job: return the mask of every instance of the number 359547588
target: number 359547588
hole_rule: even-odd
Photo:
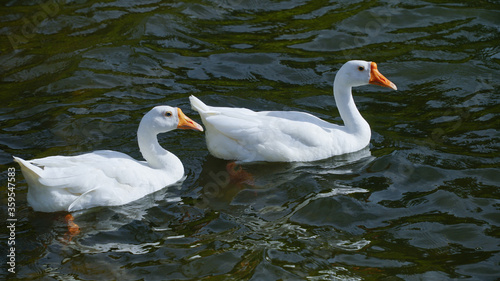
[[[8,201],[8,212],[10,217],[14,217],[15,215],[15,191],[16,187],[15,182],[16,181],[15,177],[16,171],[14,167],[9,167],[7,173],[8,171],[7,177],[8,175],[7,182],[8,180],[7,185],[8,195],[7,193]]]

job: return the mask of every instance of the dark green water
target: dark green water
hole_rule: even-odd
[[[13,280],[422,280],[496,280],[500,275],[500,105],[500,4],[496,1],[264,1],[258,0],[186,1],[67,1],[12,1],[2,1],[0,12],[0,129],[1,217],[7,219],[7,190],[8,168],[16,168],[16,274],[8,274],[6,260],[9,229],[1,227],[1,276]],[[332,122],[340,122],[331,87],[335,73],[345,60],[360,59],[378,62],[379,70],[399,87],[398,92],[370,85],[355,90],[355,101],[373,130],[370,149],[353,154],[311,163],[258,163],[232,167],[208,154],[202,133],[178,130],[161,136],[161,144],[182,159],[188,176],[184,182],[122,207],[99,208],[74,214],[82,232],[68,241],[64,213],[36,213],[26,204],[27,186],[11,155],[29,159],[53,155],[73,155],[99,149],[114,149],[140,159],[135,133],[142,115],[157,104],[178,106],[197,122],[199,118],[189,107],[188,96],[193,93],[211,105],[248,107],[257,110],[303,110]]]

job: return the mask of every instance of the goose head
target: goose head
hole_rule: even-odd
[[[371,84],[387,87],[397,90],[396,85],[390,81],[379,72],[377,66],[376,62],[370,62],[359,60],[352,60],[345,63],[340,69],[337,74],[338,80],[345,82],[349,86],[353,87]]]
[[[202,126],[195,122],[184,114],[180,108],[173,107],[167,106],[157,106],[152,109],[145,115],[141,121],[141,125],[147,126],[149,129],[155,133],[164,133],[176,129],[191,129],[199,131],[203,131]]]

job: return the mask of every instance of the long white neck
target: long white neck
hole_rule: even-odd
[[[365,135],[368,134],[368,138],[370,137],[371,133],[369,125],[366,121],[361,115],[357,108],[353,99],[352,92],[352,87],[346,83],[337,75],[334,82],[334,96],[338,110],[343,121],[347,132],[358,135],[361,134]]]
[[[138,144],[141,152],[145,160],[147,161],[151,168],[157,169],[168,170],[170,171],[174,168],[183,168],[181,161],[172,153],[162,148],[158,142],[157,135],[150,127],[144,124],[148,122],[141,122],[137,133],[138,139]]]

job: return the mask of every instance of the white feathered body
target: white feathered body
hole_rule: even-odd
[[[62,211],[73,211],[100,206],[110,206],[126,204],[181,180],[185,174],[181,161],[172,154],[171,160],[179,163],[172,163],[173,169],[166,170],[162,169],[153,169],[144,161],[137,161],[125,154],[115,151],[103,150],[76,156],[52,156],[28,161],[15,157],[15,159],[21,166],[23,174],[29,185],[27,201],[37,211],[47,212]]]
[[[28,202],[35,211],[51,212],[58,211],[73,211],[100,206],[112,206],[126,204],[182,180],[184,176],[184,168],[181,161],[172,153],[162,148],[158,142],[157,135],[177,128],[184,129],[204,130],[201,126],[183,114],[180,109],[167,106],[156,106],[141,119],[137,134],[139,147],[145,161],[138,161],[123,153],[107,150],[102,150],[76,156],[54,156],[26,161],[14,156],[15,161],[19,163],[24,176],[29,185],[28,194]]]
[[[230,160],[249,161],[289,162],[296,161],[313,161],[360,150],[368,145],[371,136],[369,128],[358,134],[350,132],[346,127],[330,123],[307,113],[292,111],[265,111],[257,112],[243,108],[215,107],[208,106],[192,95],[190,98],[192,107],[199,113],[205,127],[207,147],[211,154],[219,158]]]
[[[194,96],[190,97],[191,105],[194,110],[198,111],[206,128],[206,140],[209,151],[216,157],[229,160],[282,162],[322,160],[329,157],[358,151],[368,146],[371,135],[371,130],[369,124],[360,114],[352,96],[352,88],[363,85],[372,84],[388,87],[397,90],[396,85],[383,76],[378,70],[376,63],[357,60],[345,62],[334,78],[334,96],[337,108],[343,121],[343,126],[329,123],[310,114],[306,113],[290,111],[269,111],[257,112],[243,108],[212,107],[206,105]]]

